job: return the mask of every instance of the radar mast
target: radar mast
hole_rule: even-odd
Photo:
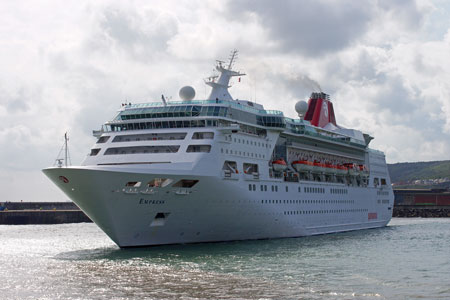
[[[231,77],[238,76],[243,76],[246,74],[235,71],[232,70],[233,65],[237,59],[238,53],[236,49],[231,52],[229,62],[227,67],[224,67],[224,61],[217,60],[217,63],[215,69],[220,72],[220,76],[215,76],[208,77],[204,83],[212,87],[211,92],[207,100],[233,100],[227,89],[232,86],[228,85]],[[217,83],[214,81],[218,77]]]

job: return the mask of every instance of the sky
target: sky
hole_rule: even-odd
[[[112,118],[123,102],[141,103],[159,101],[162,93],[171,100],[179,100],[178,91],[182,86],[191,85],[196,89],[196,99],[205,99],[210,90],[202,81],[212,73],[216,59],[226,60],[233,49],[239,49],[239,56],[234,68],[248,74],[239,82],[235,79],[229,93],[235,98],[251,100],[264,105],[266,109],[282,110],[286,116],[296,117],[294,106],[298,100],[307,100],[311,92],[320,88],[332,97],[338,125],[361,130],[374,136],[371,147],[385,152],[388,163],[450,159],[450,0],[278,0],[220,0],[86,1],[80,0],[42,1],[0,1],[0,8],[0,141],[0,186],[2,193],[1,201],[65,201],[69,199],[40,172],[44,168],[53,165],[64,140],[64,133],[68,131],[71,160],[74,165],[80,164],[95,142],[92,132]]]

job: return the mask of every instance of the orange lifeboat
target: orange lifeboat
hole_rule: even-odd
[[[315,160],[313,164],[314,168],[314,171],[319,173],[323,173],[327,171],[326,168],[325,164],[321,163],[321,162],[316,160],[316,162]]]
[[[272,164],[274,171],[279,172],[281,172],[287,169],[287,165],[284,159],[277,159],[272,161]]]
[[[337,173],[339,175],[346,175],[348,172],[348,168],[346,166],[338,164],[336,167]]]
[[[325,163],[325,173],[330,174],[336,174],[337,172],[337,166],[333,164],[329,163]]]
[[[356,176],[359,175],[359,170],[356,165],[357,164],[351,163],[347,163],[343,165],[348,168],[348,174],[352,176]]]
[[[299,172],[311,171],[314,167],[314,163],[307,160],[298,160],[293,162],[292,163],[293,167]]]

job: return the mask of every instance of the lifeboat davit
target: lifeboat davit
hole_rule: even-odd
[[[361,176],[366,177],[370,176],[369,175],[369,171],[368,168],[364,165],[358,165],[359,173],[360,171]]]
[[[336,174],[337,172],[337,166],[333,164],[329,163],[326,163],[325,166],[325,173],[328,174]]]
[[[277,159],[273,161],[272,164],[274,171],[279,172],[281,172],[287,169],[287,165],[284,159]]]
[[[342,165],[337,165],[336,168],[337,174],[340,175],[346,175],[348,172],[348,168],[346,166]]]
[[[348,174],[352,176],[356,176],[359,175],[359,170],[356,165],[357,164],[351,163],[347,163],[343,165],[348,168]]]
[[[313,170],[314,166],[313,162],[311,162],[307,160],[297,160],[292,163],[292,165],[298,172],[302,172],[309,171]]]

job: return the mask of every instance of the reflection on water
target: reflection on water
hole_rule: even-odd
[[[169,246],[142,248],[120,249],[107,238],[94,224],[74,224],[43,226],[0,226],[1,245],[0,273],[2,280],[0,299],[102,299],[106,298],[117,299],[226,299],[382,299],[423,297],[428,298],[450,298],[450,292],[446,281],[450,277],[448,249],[450,245],[450,219],[394,219],[391,226],[387,228],[301,238]],[[424,258],[423,253],[432,254]]]

